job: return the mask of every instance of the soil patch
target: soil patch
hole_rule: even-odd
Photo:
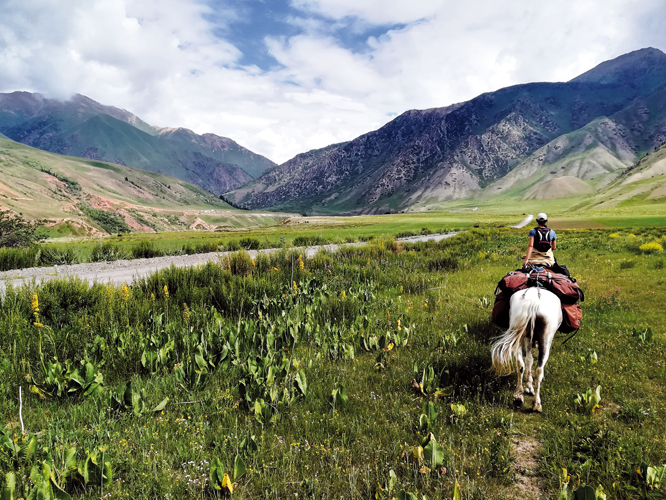
[[[516,481],[513,498],[520,499],[538,499],[543,498],[543,493],[540,487],[537,475],[538,465],[538,457],[541,444],[538,440],[525,436],[517,436],[513,441],[513,446],[515,459],[513,465],[516,477]]]

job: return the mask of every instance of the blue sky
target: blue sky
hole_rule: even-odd
[[[397,22],[382,22],[378,24],[370,24],[356,16],[347,16],[341,19],[333,20],[320,13],[300,6],[296,6],[289,0],[262,1],[258,0],[218,0],[209,3],[212,12],[203,16],[216,26],[214,32],[219,38],[231,40],[242,54],[238,61],[238,65],[247,66],[255,65],[266,72],[282,66],[269,52],[265,43],[266,39],[290,38],[299,35],[305,35],[314,30],[320,35],[333,37],[340,46],[354,53],[363,53],[369,50],[367,41],[372,38],[378,38],[390,31],[404,28],[406,24]]]
[[[0,92],[33,91],[63,100],[78,92],[102,103],[127,109],[155,126],[190,128],[199,133],[212,132],[229,138],[280,163],[301,152],[350,139],[377,128],[405,110],[439,107],[473,98],[481,93],[518,83],[567,80],[610,58],[647,46],[666,50],[666,32],[661,24],[666,17],[666,2],[659,0],[462,0],[113,0],[0,0]]]

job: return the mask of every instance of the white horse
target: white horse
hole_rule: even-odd
[[[492,368],[499,375],[510,375],[514,369],[513,359],[515,357],[518,371],[518,379],[516,391],[514,395],[514,404],[520,408],[524,402],[523,393],[534,396],[532,411],[542,412],[540,389],[554,336],[562,321],[561,302],[557,296],[543,288],[533,287],[514,293],[510,300],[510,325],[508,330],[502,335],[494,340],[492,346]],[[536,370],[533,377],[532,368],[533,362],[532,349],[537,343],[539,347],[539,356]],[[523,376],[525,369],[522,351],[523,345],[526,351],[527,371],[528,377],[526,386],[523,390]],[[533,385],[534,378],[536,378],[536,392]]]

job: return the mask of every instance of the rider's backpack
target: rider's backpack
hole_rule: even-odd
[[[544,253],[552,248],[551,239],[551,230],[544,226],[539,226],[535,228],[536,234],[534,241],[534,248],[540,252]]]

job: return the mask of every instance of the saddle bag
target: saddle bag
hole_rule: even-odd
[[[577,301],[584,301],[584,294],[577,284],[576,280],[565,275],[548,271],[527,273],[520,271],[512,271],[502,278],[497,286],[495,301],[492,313],[492,322],[501,328],[508,328],[510,323],[510,299],[512,294],[529,287],[540,286],[554,293],[561,300],[563,319],[559,329],[562,333],[571,333],[579,328],[582,317],[582,311]]]
[[[553,292],[565,304],[574,304],[579,301],[584,301],[584,296],[583,292],[579,287],[575,280],[564,275],[558,274],[553,274],[546,288]]]
[[[501,328],[508,328],[510,324],[510,300],[511,294],[506,292],[500,292],[495,298],[494,308],[493,306],[491,321]]]
[[[528,275],[525,273],[518,271],[512,271],[502,278],[498,284],[497,288],[501,291],[509,295],[509,296],[517,291],[525,289],[527,287]]]
[[[562,313],[563,319],[558,331],[566,334],[579,330],[582,317],[582,310],[579,304],[562,304]]]

